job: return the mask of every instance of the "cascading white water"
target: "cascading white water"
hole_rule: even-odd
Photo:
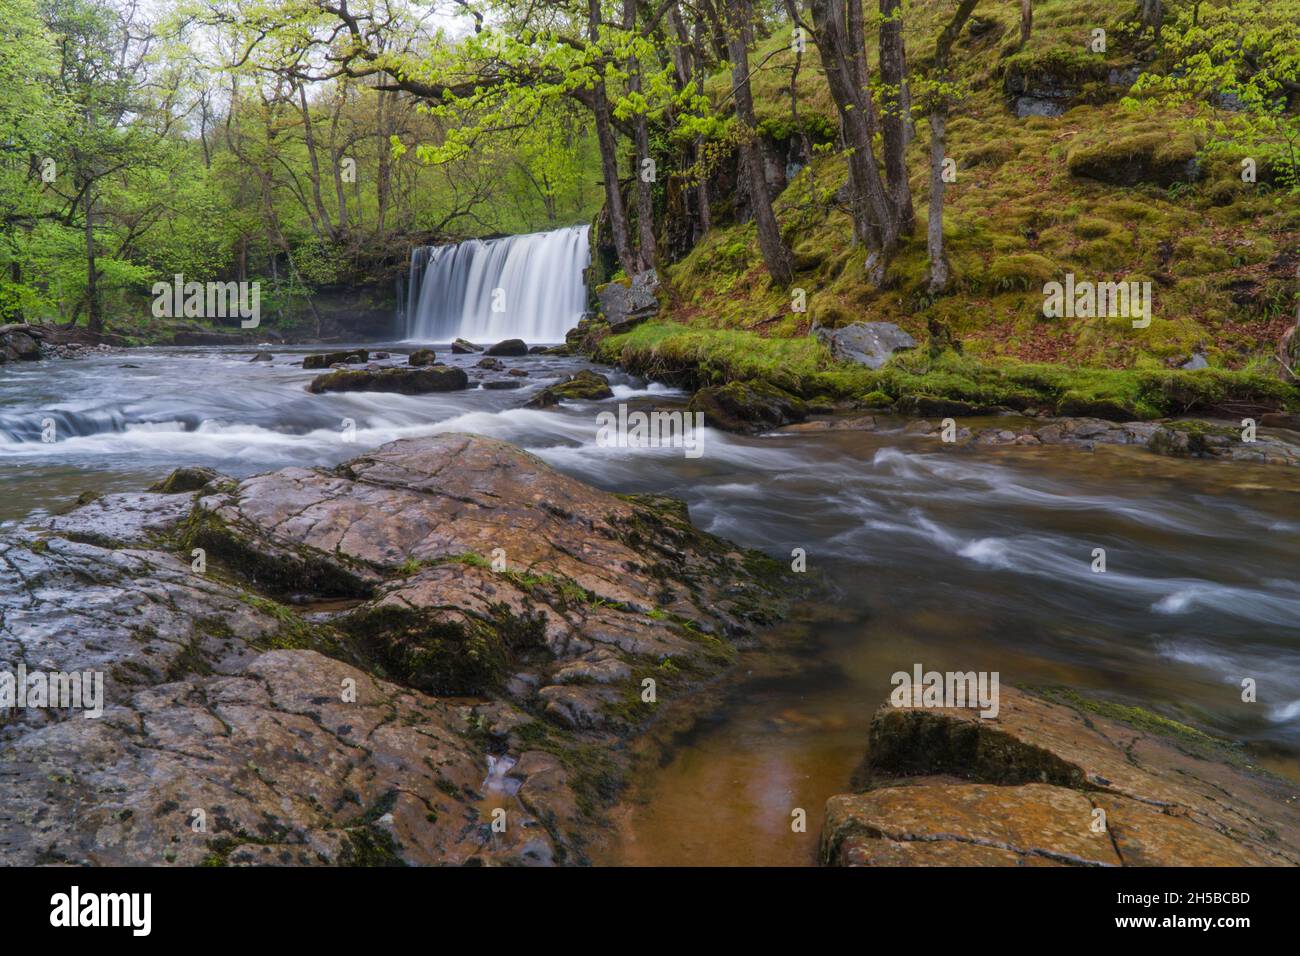
[[[445,342],[458,337],[489,342],[518,337],[529,343],[562,342],[567,331],[576,325],[587,305],[583,273],[590,260],[587,225],[491,240],[471,240],[454,245],[418,247],[412,253],[406,316],[406,338],[420,341]]]

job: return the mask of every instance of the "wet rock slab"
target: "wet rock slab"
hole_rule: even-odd
[[[645,676],[654,675],[662,703],[728,666],[734,642],[776,613],[776,597],[751,571],[757,559],[692,528],[681,505],[664,499],[613,496],[561,475],[512,445],[472,436],[448,435],[388,444],[332,470],[292,468],[239,481],[201,474],[163,484],[190,491],[112,495],[0,535],[0,665],[105,673],[105,713],[94,720],[75,710],[24,710],[0,723],[0,776],[5,782],[7,820],[0,824],[0,862],[11,864],[547,864],[579,861],[621,773],[621,745],[657,712],[638,696]],[[505,833],[491,830],[487,793],[508,811]],[[489,785],[488,755],[508,769]]]
[[[821,849],[823,863],[831,865],[918,865],[1240,866],[1300,865],[1300,794],[1295,786],[1256,771],[1212,739],[1177,725],[1149,729],[1003,687],[998,717],[983,720],[976,709],[883,706],[873,720],[863,778],[865,792],[838,795],[829,799]]]

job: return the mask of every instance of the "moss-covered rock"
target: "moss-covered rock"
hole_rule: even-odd
[[[708,387],[698,390],[690,401],[688,412],[703,412],[705,424],[728,431],[755,434],[788,424],[804,420],[808,415],[808,406],[804,401],[775,386],[759,382],[731,382],[718,387]]]
[[[527,403],[526,407],[535,408],[551,407],[565,400],[582,401],[596,401],[614,397],[608,381],[604,376],[584,368],[564,381],[545,387]]]
[[[393,392],[407,395],[458,390],[468,388],[468,376],[463,369],[447,366],[436,365],[422,368],[396,368],[353,370],[338,370],[315,378],[307,387],[311,393],[358,391]]]
[[[308,355],[303,358],[303,369],[321,369],[328,368],[336,364],[359,364],[369,361],[369,351],[364,349]]]
[[[1167,187],[1177,183],[1195,182],[1200,176],[1200,168],[1196,157],[1199,146],[1196,136],[1190,132],[1172,134],[1166,129],[1119,137],[1107,137],[1073,147],[1067,155],[1067,166],[1072,175],[1096,180],[1113,185],[1130,186],[1146,183]]]
[[[215,470],[209,468],[193,466],[188,466],[175,469],[166,478],[150,487],[148,491],[165,494],[177,494],[197,491],[221,477]]]

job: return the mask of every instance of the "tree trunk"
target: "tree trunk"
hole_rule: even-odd
[[[1032,0],[1020,0],[1021,4],[1021,16],[1019,42],[1019,47],[1023,48],[1030,38],[1032,30],[1033,15]]]
[[[1160,39],[1163,23],[1163,0],[1141,0],[1139,11],[1140,20],[1143,25],[1152,28],[1157,43]]]
[[[653,194],[654,180],[647,180],[642,164],[648,159],[653,160],[650,151],[647,120],[645,114],[638,111],[632,117],[633,135],[636,154],[634,169],[637,209],[638,252],[640,271],[655,268],[657,264],[656,238],[654,224]],[[627,61],[628,75],[626,85],[629,94],[639,93],[641,89],[640,64],[634,56]],[[624,0],[624,28],[629,31],[635,30],[636,20],[637,0]]]
[[[830,91],[839,115],[849,168],[850,196],[855,238],[864,243],[871,252],[868,261],[868,279],[878,285],[883,282],[885,267],[897,246],[900,231],[896,213],[881,177],[873,147],[875,130],[874,109],[867,91],[867,75],[860,0],[810,0],[817,46]]]
[[[385,233],[387,214],[390,194],[391,156],[389,140],[390,129],[386,109],[389,94],[384,91],[376,91],[377,170],[376,183],[376,234],[381,240]]]
[[[87,266],[87,327],[90,332],[97,333],[102,332],[103,324],[96,260],[94,229],[94,188],[93,183],[87,186],[84,199],[85,207],[85,235]]]
[[[312,121],[305,93],[305,84],[299,83],[298,88],[300,106],[304,127],[304,139],[309,161],[309,175],[315,212],[312,216],[314,230],[317,234],[335,238],[335,230],[328,212],[324,205],[321,190],[321,177]]]
[[[710,231],[712,224],[712,212],[707,170],[700,167],[705,153],[703,136],[697,138],[695,144],[694,161],[699,177],[697,188],[697,201],[700,235],[705,235]],[[697,95],[705,96],[705,84],[708,72],[703,35],[706,28],[702,22],[696,22],[693,39],[694,59],[694,70]]]
[[[930,266],[929,293],[934,296],[945,290],[950,282],[950,268],[945,253],[943,237],[943,206],[946,185],[943,178],[943,168],[946,155],[946,122],[948,117],[950,92],[942,84],[950,83],[949,64],[952,46],[977,4],[979,0],[961,0],[954,15],[937,40],[933,66],[933,78],[942,86],[933,93],[934,100],[930,115],[931,136],[930,151],[930,195],[927,228],[927,248]]]
[[[947,288],[950,278],[950,271],[944,248],[943,233],[943,211],[945,187],[943,176],[943,167],[946,149],[946,107],[937,105],[930,115],[930,193],[927,229],[927,246],[930,268],[929,293],[935,296]]]
[[[916,226],[906,162],[908,111],[906,92],[906,62],[903,42],[901,0],[879,0],[879,9],[883,19],[879,32],[880,68],[883,95],[881,126],[885,171],[890,199],[894,207],[900,235],[910,234]]]
[[[750,10],[748,0],[733,0],[729,13],[728,50],[732,66],[733,91],[737,118],[744,128],[743,140],[739,150],[741,165],[748,184],[761,253],[773,283],[781,287],[788,286],[793,278],[791,256],[783,241],[767,188],[762,153],[758,142],[756,128],[757,124],[749,81],[748,52]]]
[[[638,259],[634,256],[630,228],[618,180],[617,142],[611,119],[610,107],[603,76],[604,59],[593,64],[599,76],[588,93],[588,105],[593,113],[601,161],[609,223],[620,265],[629,277],[638,271]],[[599,40],[601,23],[601,0],[588,0],[589,24],[589,38],[594,43]]]

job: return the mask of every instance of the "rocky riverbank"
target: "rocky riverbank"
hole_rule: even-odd
[[[1176,420],[1116,423],[1094,418],[1047,418],[1041,421],[1013,418],[1004,423],[972,427],[954,418],[947,427],[942,419],[902,419],[890,413],[878,415],[849,414],[786,425],[781,431],[802,433],[847,430],[878,432],[898,431],[911,435],[923,435],[955,447],[982,446],[1011,446],[1028,447],[1056,445],[1090,450],[1099,445],[1135,446],[1164,456],[1300,466],[1300,433],[1288,419],[1286,428],[1276,428],[1269,423],[1284,416],[1265,416],[1252,427],[1236,427],[1197,420]]]
[[[509,444],[468,435],[393,442],[331,470],[289,468],[239,481],[185,469],[151,491],[98,497],[65,514],[21,526],[0,538],[0,646],[8,670],[104,673],[104,716],[91,720],[75,710],[16,708],[3,723],[0,769],[7,783],[3,863],[139,864],[579,863],[627,769],[627,742],[705,680],[726,670],[750,632],[781,613],[776,563],[695,530],[679,502],[651,497],[618,498],[566,477]]]
[[[1067,695],[1051,700],[1003,687],[996,717],[984,720],[977,709],[883,706],[872,721],[868,751],[858,782],[860,791],[830,798],[821,839],[822,863],[841,866],[1271,866],[1300,864],[1300,788],[1258,771],[1240,751],[1193,729],[1138,710],[1098,704]]]

